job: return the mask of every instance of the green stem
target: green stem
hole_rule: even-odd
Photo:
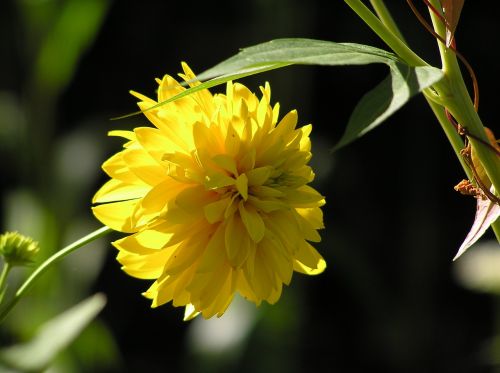
[[[473,135],[469,139],[472,145],[476,150],[479,158],[490,180],[495,188],[497,196],[500,191],[500,159],[488,146],[475,138],[478,138],[489,144],[489,140],[486,134],[481,120],[475,109],[462,75],[456,54],[440,42],[438,42],[443,66],[443,70],[448,79],[452,96],[443,100],[443,103],[459,123],[467,129],[467,131]],[[435,14],[431,12],[432,21],[435,30],[440,36],[444,37],[446,31],[445,27]],[[438,9],[440,9],[438,4],[435,0],[430,2]]]
[[[424,96],[439,122],[467,176],[471,181],[473,177],[472,172],[459,152],[464,148],[464,142],[445,114],[444,107],[452,106],[455,110],[449,109],[457,120],[463,115],[467,117],[473,117],[472,121],[481,129],[482,139],[488,141],[482,129],[482,124],[475,110],[462,77],[455,54],[439,41],[438,43],[443,62],[443,69],[447,77],[433,87],[439,94],[439,100],[442,105],[435,102],[430,96],[434,96],[433,92],[428,89],[424,90]],[[360,1],[346,0],[344,1],[371,27],[373,31],[387,43],[390,48],[409,64],[419,65],[422,60],[408,48],[404,38],[383,0],[369,0],[379,19],[377,19]],[[444,36],[446,31],[440,20],[431,12],[434,28],[438,34]],[[483,156],[486,148],[487,163],[498,163],[498,159],[492,160],[494,155],[489,148],[480,143]],[[496,220],[491,226],[498,240],[500,241],[500,219]],[[452,101],[458,99],[453,93],[455,83],[460,86],[458,91],[462,97],[458,104],[458,110],[456,110],[457,103]],[[440,5],[437,0],[431,0],[435,9],[440,9]],[[459,113],[461,104],[465,109],[463,114]],[[473,146],[477,146],[478,141],[472,139]],[[468,101],[467,105],[463,105],[464,101]],[[495,185],[495,190],[500,190]],[[493,169],[493,173],[499,174]],[[495,167],[491,165],[490,169]]]
[[[402,34],[388,9],[387,8],[383,0],[369,0],[376,14],[382,23],[396,36],[402,41],[406,44],[406,43]]]
[[[10,266],[8,262],[5,261],[3,266],[2,271],[0,275],[0,305],[3,299],[4,293],[6,289],[6,281],[8,274],[10,271],[12,267]]]
[[[10,311],[13,308],[35,281],[41,275],[54,264],[72,252],[81,247],[103,236],[112,231],[111,229],[105,226],[91,233],[67,246],[54,254],[43,262],[23,283],[16,292],[14,296],[7,305],[2,310],[0,314],[0,322],[2,322]]]
[[[467,164],[466,164],[464,159],[460,152],[465,146],[461,137],[457,132],[454,126],[450,122],[446,116],[444,108],[426,97],[429,105],[433,111],[448,139],[461,165],[469,180],[473,180],[473,175],[471,170]],[[498,240],[500,241],[500,219],[497,219],[491,226]]]
[[[415,53],[387,26],[379,19],[359,0],[344,0],[347,5],[377,34],[401,59],[411,66],[426,66],[429,65]]]
[[[499,196],[500,190],[500,158],[486,145],[482,141],[490,143],[485,133],[483,124],[474,106],[462,75],[456,54],[448,48],[442,42],[438,41],[439,49],[443,66],[443,70],[449,86],[449,92],[452,92],[451,96],[443,98],[443,104],[461,125],[466,128],[469,133],[473,135],[468,138],[470,142],[475,149],[479,159],[495,190],[495,194]],[[441,37],[445,38],[446,28],[438,16],[431,11],[430,13],[434,29]],[[500,221],[498,218],[497,221],[491,225],[498,241],[500,241]],[[441,9],[439,2],[436,0],[430,0],[431,4],[437,9]],[[470,180],[472,180],[468,167],[464,167]]]

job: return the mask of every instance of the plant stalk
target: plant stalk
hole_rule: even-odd
[[[65,247],[48,258],[36,268],[32,274],[24,281],[8,304],[4,307],[0,313],[0,323],[3,321],[10,311],[13,308],[26,292],[33,284],[37,278],[41,276],[44,272],[67,255],[79,248],[107,234],[112,231],[111,228],[105,226],[89,234]]]

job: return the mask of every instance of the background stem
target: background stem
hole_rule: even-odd
[[[7,261],[5,261],[3,266],[2,271],[0,275],[0,305],[2,302],[3,298],[6,287],[6,281],[8,274],[10,271],[11,267]]]
[[[48,269],[57,262],[70,253],[83,246],[103,236],[112,231],[111,229],[105,226],[76,241],[57,252],[47,259],[38,267],[35,270],[23,283],[16,292],[14,296],[7,305],[2,310],[0,314],[0,322],[2,322],[10,311],[35,281],[39,277]]]

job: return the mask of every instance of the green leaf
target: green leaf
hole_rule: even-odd
[[[54,318],[43,325],[39,330],[32,340],[26,343],[5,348],[0,351],[0,370],[4,369],[13,369],[19,371],[41,371],[47,368],[56,355],[69,345],[80,333],[84,327],[90,323],[103,308],[106,302],[104,295],[100,294],[96,294]]]
[[[213,87],[230,81],[295,64],[312,65],[359,65],[373,63],[387,63],[400,61],[395,55],[380,49],[364,45],[349,43],[339,43],[309,39],[278,39],[243,49],[236,55],[226,60],[198,75],[197,79],[201,81],[207,81],[197,86],[190,88],[183,92],[147,109],[152,110],[195,92]],[[142,113],[141,110],[133,113],[114,118],[115,120],[124,118]]]
[[[155,105],[146,110],[151,110],[200,90],[213,87],[228,81],[295,64],[332,66],[347,65],[359,65],[375,63],[383,63],[389,66],[391,73],[389,77],[363,98],[357,107],[348,125],[347,130],[336,149],[354,140],[374,128],[403,105],[413,96],[441,79],[443,74],[439,69],[431,67],[411,67],[406,64],[395,55],[384,50],[364,45],[349,43],[338,43],[326,41],[307,39],[278,39],[243,49],[236,55],[204,72],[197,77],[200,81],[209,80]],[[140,113],[140,111],[121,117],[126,117]]]
[[[364,45],[349,43],[339,43],[309,39],[278,39],[243,49],[236,55],[206,71],[198,76],[201,81],[219,76],[228,76],[240,70],[251,68],[256,68],[280,64],[284,66],[293,64],[334,66],[345,65],[360,65],[372,63],[378,63],[399,62],[398,56],[380,49]]]
[[[417,67],[413,67],[400,63],[388,64],[391,69],[391,74],[372,90],[365,95],[356,106],[350,118],[345,131],[342,137],[333,150],[337,150],[372,130],[405,104],[412,97],[438,81],[443,77],[442,71],[436,68],[428,66]]]

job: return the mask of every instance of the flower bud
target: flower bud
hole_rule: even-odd
[[[5,262],[12,266],[21,266],[33,264],[35,257],[39,250],[38,242],[34,241],[32,238],[24,236],[17,232],[6,232],[0,236],[0,253],[4,258]]]

